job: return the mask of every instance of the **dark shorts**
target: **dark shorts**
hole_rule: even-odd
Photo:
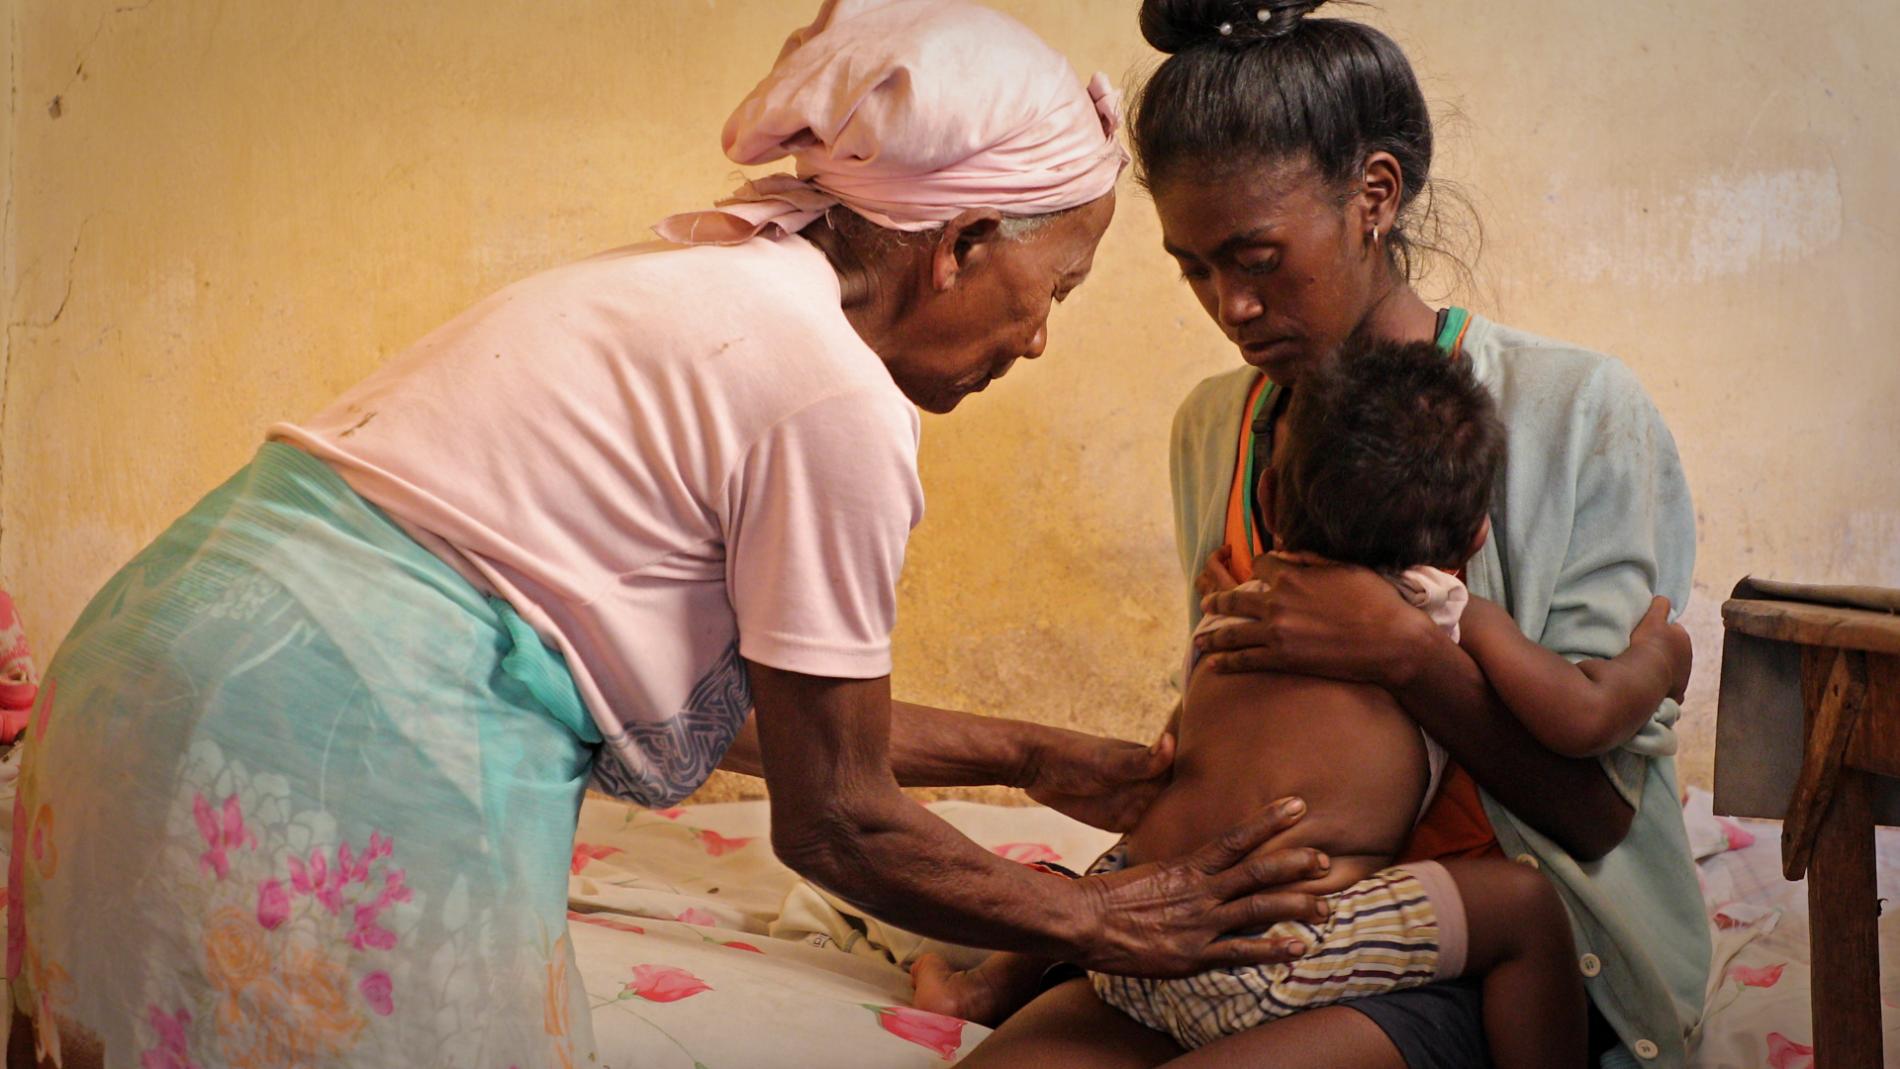
[[[1401,1054],[1409,1069],[1489,1069],[1491,1063],[1483,1028],[1481,991],[1477,979],[1464,979],[1442,982],[1339,1004],[1367,1016],[1384,1032]],[[1593,1004],[1588,1011],[1589,1064],[1596,1065],[1599,1058],[1618,1043],[1616,1034]]]
[[[1481,992],[1475,979],[1441,982],[1339,1004],[1367,1016],[1384,1032],[1404,1058],[1408,1069],[1489,1069],[1491,1064],[1483,1028]]]

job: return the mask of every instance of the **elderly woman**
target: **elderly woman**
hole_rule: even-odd
[[[899,793],[900,784],[1006,783],[1107,827],[1127,827],[1168,769],[1170,744],[1152,748],[892,702],[889,640],[906,537],[921,514],[915,406],[944,413],[1044,347],[1048,311],[1086,279],[1124,161],[1105,80],[1081,86],[1066,61],[1018,24],[983,8],[937,0],[832,0],[730,118],[724,145],[740,164],[795,156],[799,172],[752,183],[716,211],[672,217],[659,228],[675,245],[614,251],[513,285],[457,317],[307,422],[277,425],[255,460],[138,554],[93,600],[53,662],[31,728],[15,826],[8,958],[49,1056],[114,1065],[585,1065],[593,1047],[566,937],[564,876],[584,784],[648,805],[672,804],[721,762],[762,773],[771,787],[774,848],[794,868],[860,906],[929,934],[1158,976],[1282,956],[1284,947],[1222,935],[1311,910],[1307,896],[1254,892],[1306,876],[1311,855],[1261,845],[1299,814],[1297,802],[1263,812],[1193,859],[1068,883],[980,850]]]
[[[1434,344],[1450,359],[1465,360],[1493,396],[1509,437],[1509,458],[1493,494],[1491,538],[1465,568],[1470,592],[1505,607],[1524,633],[1573,660],[1616,655],[1656,593],[1686,603],[1694,552],[1694,512],[1671,434],[1631,371],[1607,356],[1423,301],[1409,282],[1430,200],[1433,126],[1407,57],[1389,37],[1360,22],[1308,17],[1322,0],[1143,0],[1140,27],[1166,59],[1141,91],[1131,131],[1141,177],[1153,196],[1167,255],[1246,365],[1203,381],[1183,402],[1175,419],[1172,458],[1175,520],[1192,610],[1254,618],[1199,639],[1220,671],[1280,671],[1382,685],[1455,760],[1402,860],[1505,856],[1537,868],[1551,879],[1567,907],[1590,1008],[1592,1064],[1680,1066],[1700,1013],[1711,950],[1678,801],[1674,767],[1676,702],[1665,700],[1636,733],[1590,739],[1587,757],[1566,757],[1542,747],[1501,702],[1470,656],[1370,570],[1263,555],[1265,525],[1250,478],[1287,439],[1286,402],[1307,372],[1353,335]],[[1435,984],[1299,1013],[1182,1054],[1171,1040],[1107,1006],[1079,979],[1048,992],[996,1032],[966,1063],[972,1066],[1330,1066],[1339,1069],[1447,1069],[1487,1065],[1480,994],[1471,983]],[[1267,591],[1230,589],[1257,569]]]

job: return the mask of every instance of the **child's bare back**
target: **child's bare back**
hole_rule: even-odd
[[[1391,864],[1419,812],[1428,780],[1426,749],[1419,729],[1388,693],[1377,687],[1281,673],[1228,674],[1199,667],[1190,679],[1179,726],[1173,779],[1128,838],[1129,863],[1185,856],[1240,818],[1277,799],[1294,795],[1308,802],[1308,816],[1285,835],[1282,844],[1317,848],[1332,860],[1327,876],[1299,887],[1319,894],[1340,890]]]

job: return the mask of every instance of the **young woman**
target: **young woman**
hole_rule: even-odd
[[[1494,498],[1491,539],[1466,571],[1471,592],[1505,606],[1525,633],[1566,656],[1608,657],[1620,651],[1655,593],[1686,603],[1694,548],[1693,513],[1672,438],[1632,373],[1609,357],[1424,302],[1409,285],[1422,194],[1430,180],[1433,126],[1407,59],[1388,37],[1362,23],[1309,17],[1315,0],[1145,0],[1140,14],[1144,36],[1169,57],[1141,91],[1131,129],[1141,177],[1155,200],[1167,253],[1248,366],[1200,383],[1175,417],[1172,464],[1177,533],[1195,621],[1204,610],[1256,619],[1205,637],[1215,664],[1228,671],[1271,669],[1383,684],[1458,763],[1405,853],[1411,859],[1502,854],[1538,868],[1555,883],[1569,911],[1592,1012],[1592,1052],[1624,1065],[1679,1065],[1704,992],[1710,946],[1676,797],[1672,701],[1631,737],[1602,740],[1603,758],[1567,759],[1542,748],[1502,706],[1471,659],[1367,570],[1265,557],[1248,478],[1285,432],[1275,418],[1304,372],[1354,333],[1438,343],[1448,359],[1466,359],[1495,397],[1509,436],[1509,461]],[[1480,1003],[1470,986],[1436,985],[1297,1015],[1201,1048],[1177,1064],[1433,1068],[1485,1064]],[[1150,1066],[1176,1058],[1172,1043],[1101,1004],[1083,980],[1054,988],[1005,1024],[966,1064]],[[1218,553],[1246,580],[1257,569],[1269,592],[1214,591],[1201,572]]]

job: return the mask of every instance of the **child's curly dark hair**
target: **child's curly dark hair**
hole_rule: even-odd
[[[1505,458],[1505,433],[1490,396],[1463,359],[1449,358],[1430,342],[1400,343],[1350,340],[1334,360],[1304,376],[1286,414],[1288,435],[1273,464],[1275,532],[1287,548],[1390,572],[1421,564],[1451,569],[1460,566],[1489,509],[1493,485]]]

